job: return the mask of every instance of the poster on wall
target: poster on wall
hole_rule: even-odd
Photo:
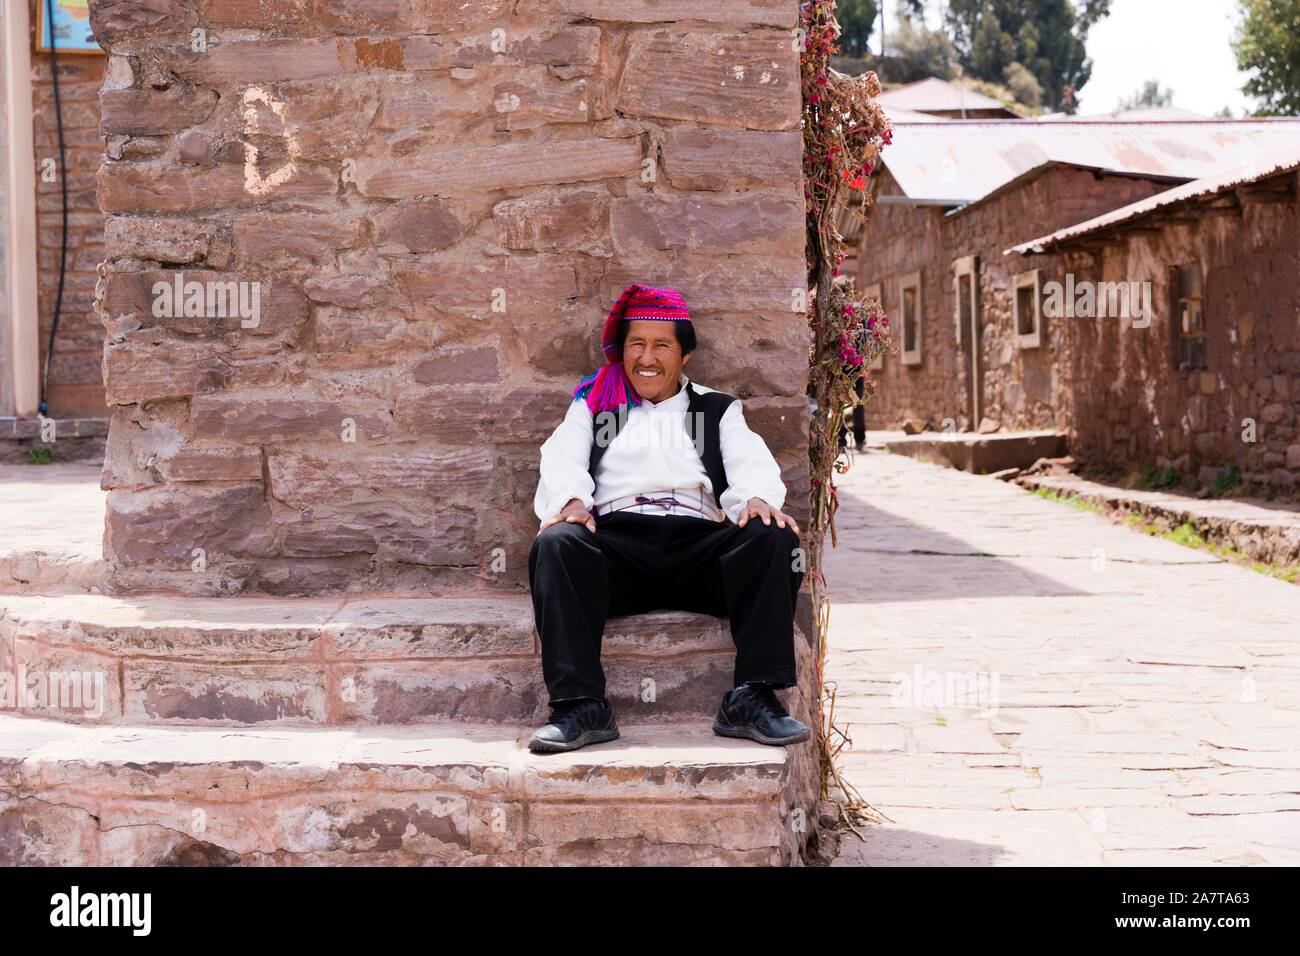
[[[95,39],[92,31],[89,12],[89,0],[37,0],[37,49],[42,52],[51,50],[51,30],[53,34],[54,45],[60,53],[104,54],[104,52]]]

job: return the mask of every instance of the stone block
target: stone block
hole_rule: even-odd
[[[489,347],[450,349],[440,350],[438,354],[421,360],[412,367],[412,377],[419,385],[440,385],[451,386],[473,384],[494,384],[500,381],[500,368],[497,348]]]
[[[688,0],[557,0],[544,0],[544,6],[571,16],[603,21],[643,23],[670,22],[685,20],[705,20],[734,26],[745,25],[792,28],[797,25],[797,9],[785,0],[723,0],[703,6]]]
[[[189,32],[195,22],[194,12],[181,0],[99,0],[90,5],[89,14],[94,35],[99,43],[106,48],[125,40]]]
[[[324,199],[334,196],[337,188],[335,173],[295,164],[282,179],[275,177],[285,166],[258,171],[256,176],[250,174],[243,165],[221,165],[208,169],[158,167],[124,162],[109,162],[101,166],[98,176],[98,199],[101,209],[108,213],[152,213],[201,212],[230,207],[256,206],[278,201]]]
[[[440,502],[480,506],[488,495],[494,475],[492,454],[481,448],[442,449],[422,446],[369,451],[362,456],[351,452],[347,446],[269,451],[267,465],[272,498],[290,507],[307,510],[320,505],[343,506],[405,499],[420,501],[436,497]]]
[[[466,445],[501,442],[542,443],[562,419],[572,397],[559,389],[519,389],[499,398],[428,390],[410,392],[399,397],[394,418],[402,430],[411,434],[453,444]]]
[[[616,97],[616,109],[628,115],[691,121],[726,128],[776,130],[796,130],[801,112],[799,63],[789,35],[778,33],[684,33],[674,30],[654,30],[633,37]]]
[[[592,255],[610,256],[609,237],[610,195],[605,191],[592,189],[502,201],[494,206],[492,213],[497,232],[497,241],[506,248],[553,252],[576,250]]]
[[[165,338],[159,330],[143,330],[137,333],[128,333],[117,340],[106,343],[103,362],[103,370],[107,401],[111,405],[123,405],[155,400],[185,397],[220,388],[228,375],[228,367],[222,364],[218,353],[207,347]]]
[[[262,477],[262,455],[260,449],[254,446],[233,445],[229,446],[187,446],[182,448],[164,462],[162,468],[166,477],[173,481],[260,481]]]
[[[719,191],[775,187],[788,191],[796,201],[801,198],[797,188],[802,176],[802,137],[796,132],[774,133],[748,130],[736,131],[679,127],[674,127],[664,131],[662,172],[671,185],[680,190]]]
[[[621,255],[687,249],[734,253],[773,254],[801,246],[804,238],[804,208],[802,203],[758,197],[731,199],[664,198],[650,195],[613,200],[610,213],[612,237],[615,251]]]
[[[450,247],[460,239],[463,233],[463,226],[457,214],[445,203],[435,200],[405,201],[385,208],[373,217],[376,246],[395,244],[414,254],[434,252]]]
[[[222,394],[198,396],[191,402],[189,426],[193,438],[258,443],[303,439],[338,441],[343,446],[350,443],[346,436],[354,434],[354,440],[379,438],[387,434],[392,420],[386,404],[366,398],[328,400],[324,399]]]
[[[326,723],[330,709],[325,669],[320,663],[268,664],[243,663],[228,667],[176,661],[128,660],[124,665],[125,716],[136,721],[165,721],[169,723],[212,722],[239,725],[290,723]]]
[[[100,93],[101,127],[105,135],[122,134],[132,136],[148,136],[174,133],[203,122],[210,116],[217,103],[217,94],[211,90],[201,90],[183,86],[176,86],[165,90],[141,89],[104,90]]]
[[[192,567],[195,548],[204,550],[207,562],[219,557],[256,558],[267,554],[271,545],[270,516],[260,483],[203,487],[158,487],[133,490],[120,489],[108,493],[105,550],[116,561],[126,565],[153,563]]]
[[[440,147],[396,158],[361,158],[357,164],[357,187],[362,195],[372,198],[404,199],[419,196],[461,196],[540,185],[626,177],[639,171],[643,149],[637,139],[590,139],[540,143],[512,143],[493,146]]]

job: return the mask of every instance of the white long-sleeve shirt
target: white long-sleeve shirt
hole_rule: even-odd
[[[751,498],[758,497],[777,510],[783,506],[786,492],[779,466],[762,438],[746,426],[740,399],[731,403],[722,417],[719,429],[720,447],[729,487],[716,502],[702,461],[687,432],[688,378],[683,372],[678,393],[658,404],[642,399],[639,406],[629,406],[627,420],[600,460],[594,480],[588,470],[594,434],[592,414],[584,401],[574,400],[561,423],[541,447],[540,478],[534,501],[535,513],[542,522],[556,516],[571,499],[581,500],[588,509],[627,496],[672,489],[697,489],[706,503],[719,505],[732,522],[737,522],[741,510]],[[693,388],[700,393],[715,391],[696,383]],[[644,512],[668,514],[651,509]]]

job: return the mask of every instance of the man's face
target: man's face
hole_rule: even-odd
[[[656,403],[670,397],[677,391],[680,372],[693,353],[684,355],[677,341],[673,323],[668,321],[650,320],[631,320],[623,347],[623,368],[641,399]]]

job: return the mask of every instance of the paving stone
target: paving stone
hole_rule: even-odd
[[[1300,740],[1300,669],[1293,663],[1300,591],[1244,569],[1032,496],[1013,486],[892,455],[868,453],[837,479],[841,504],[837,518],[841,547],[827,552],[825,567],[832,603],[828,677],[839,686],[839,712],[852,736],[869,741],[843,755],[843,773],[862,795],[898,821],[866,829],[867,843],[845,839],[836,865],[1294,865],[1300,858],[1300,829],[1292,820],[1300,782],[1295,741]],[[996,709],[983,717],[949,707],[897,707],[894,675],[918,667],[941,675],[975,669],[998,675]],[[882,723],[895,724],[909,736],[905,755],[874,749],[869,742]]]

